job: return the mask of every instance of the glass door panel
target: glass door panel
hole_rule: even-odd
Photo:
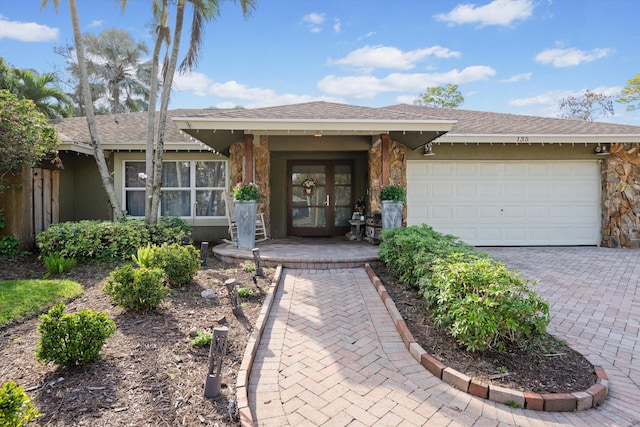
[[[289,161],[288,166],[289,185],[288,198],[288,234],[296,236],[328,236],[346,234],[350,227],[349,221],[353,210],[352,165],[351,161]]]

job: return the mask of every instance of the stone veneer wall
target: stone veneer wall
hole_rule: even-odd
[[[602,246],[614,248],[640,248],[640,143],[632,144],[612,144],[609,158],[603,161],[601,166],[602,184]]]
[[[373,144],[369,152],[369,212],[381,211],[380,194],[381,185],[387,185],[398,184],[406,188],[406,147],[402,144],[392,140],[390,141],[389,154],[389,181],[385,183],[382,182],[382,169],[381,140]],[[403,209],[403,224],[406,219],[406,203]]]
[[[271,236],[270,229],[270,212],[267,208],[270,204],[270,189],[269,185],[270,167],[270,158],[268,144],[268,136],[263,135],[259,137],[258,144],[254,139],[253,146],[253,155],[255,166],[254,177],[255,175],[255,182],[258,186],[263,197],[262,201],[258,204],[258,211],[264,214],[267,230],[267,234]],[[243,181],[243,162],[245,145],[243,141],[238,141],[230,146],[230,190],[232,191],[236,184]]]

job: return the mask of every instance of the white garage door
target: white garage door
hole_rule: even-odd
[[[507,162],[489,161],[450,162],[446,161],[409,161],[407,165],[407,225],[427,224],[440,232],[456,235],[464,241],[477,246],[560,245],[598,245],[600,238],[600,184],[598,161],[511,161]]]

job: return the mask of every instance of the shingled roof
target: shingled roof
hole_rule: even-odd
[[[607,134],[629,134],[640,135],[640,126],[635,126],[609,123],[511,114],[457,109],[449,109],[403,104],[377,108],[358,106],[321,101],[305,103],[252,109],[236,109],[224,110],[220,109],[202,110],[192,115],[185,110],[179,114],[173,114],[173,117],[186,116],[215,119],[241,119],[294,120],[305,119],[332,120],[453,120],[457,122],[449,133],[454,134],[550,134],[554,135]]]
[[[101,143],[104,149],[116,150],[121,149],[142,149],[146,146],[147,112],[97,115],[96,120]],[[62,143],[62,149],[70,149],[79,151],[90,149],[91,140],[85,116],[53,120],[51,122],[57,130]],[[188,115],[201,113],[206,110],[177,109],[168,111],[167,124],[165,134],[165,143],[168,149],[209,149],[180,130],[170,118],[176,115]]]
[[[239,127],[244,122],[263,123],[284,121],[317,122],[324,121],[342,123],[346,129],[353,123],[397,122],[402,123],[449,121],[455,123],[450,131],[442,138],[507,136],[512,135],[529,135],[569,137],[599,137],[624,136],[626,141],[630,136],[640,142],[640,127],[628,125],[499,113],[456,109],[446,109],[402,104],[378,108],[366,107],[319,101],[306,103],[251,109],[178,109],[169,111],[165,139],[168,149],[206,149],[201,143],[194,140],[199,138],[197,128],[206,121],[238,123]],[[143,149],[146,144],[146,130],[147,112],[95,116],[104,149]],[[85,116],[53,121],[65,148],[69,149],[90,148],[90,139]],[[196,119],[194,129],[185,129],[192,137],[180,131],[174,120],[185,120],[189,118]],[[240,132],[247,130],[239,128]]]
[[[502,134],[521,135],[525,134],[562,135],[640,135],[640,127],[628,125],[599,122],[588,122],[581,120],[564,119],[522,115],[455,109],[448,109],[401,104],[382,108],[378,110],[406,117],[452,119],[457,121],[448,135],[460,134],[469,135],[481,135],[486,134],[493,135]]]

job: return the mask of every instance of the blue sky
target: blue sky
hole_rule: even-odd
[[[221,17],[207,25],[203,53],[199,67],[193,73],[177,77],[170,108],[231,107],[241,105],[248,108],[322,100],[375,107],[412,102],[426,87],[456,83],[466,100],[460,108],[475,110],[557,117],[559,99],[589,90],[616,96],[627,81],[640,72],[640,32],[637,28],[640,3],[636,0],[305,0],[257,0],[257,8],[248,19],[243,19],[239,5],[223,0]],[[0,0],[0,56],[13,66],[42,72],[64,69],[64,61],[52,49],[72,42],[72,32],[66,0],[61,0],[58,15],[51,5],[41,10],[39,0]],[[137,40],[144,40],[151,49],[149,0],[129,0],[124,15],[114,0],[77,0],[82,31],[98,33],[109,28],[125,28]],[[615,103],[615,116],[600,120],[640,125],[640,111],[627,112],[623,104]]]

